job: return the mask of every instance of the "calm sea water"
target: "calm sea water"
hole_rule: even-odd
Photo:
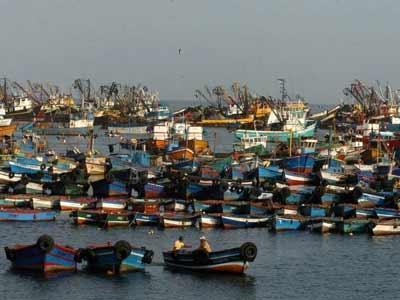
[[[398,274],[400,267],[400,237],[391,237],[377,238],[365,235],[355,236],[331,235],[323,236],[306,231],[274,234],[263,228],[244,230],[224,230],[216,229],[204,231],[195,228],[182,230],[176,229],[163,230],[154,228],[154,234],[148,227],[126,228],[104,230],[88,226],[75,226],[71,224],[67,214],[61,214],[56,222],[44,223],[0,223],[0,246],[29,243],[34,243],[40,234],[51,234],[57,242],[77,247],[82,247],[90,243],[113,242],[123,239],[135,245],[147,247],[155,251],[154,263],[147,267],[146,273],[134,273],[121,276],[113,276],[90,274],[82,270],[74,274],[50,279],[16,272],[9,269],[10,263],[6,259],[4,253],[0,253],[0,291],[1,299],[28,299],[32,300],[51,299],[65,300],[70,299],[190,299],[206,298],[211,299],[399,299],[400,281]],[[240,246],[243,242],[252,241],[258,246],[258,257],[244,276],[186,273],[173,272],[163,267],[161,252],[170,248],[176,236],[183,235],[187,243],[197,246],[199,235],[207,235],[213,248],[218,249]],[[82,138],[68,138],[65,145],[54,139],[48,141],[59,149],[75,144],[85,148],[87,141]],[[231,136],[221,129],[216,129],[218,147],[230,146]],[[106,144],[117,141],[100,135],[95,143],[104,149]],[[214,136],[212,128],[208,134]]]
[[[400,290],[398,272],[400,266],[399,241],[398,237],[373,238],[366,236],[319,235],[306,232],[298,232],[273,234],[266,229],[234,230],[221,230],[217,229],[202,231],[194,228],[185,230],[174,229],[162,230],[156,229],[152,235],[149,228],[139,227],[102,230],[95,227],[71,225],[67,215],[62,215],[55,223],[20,224],[6,223],[0,224],[1,246],[17,243],[33,243],[40,234],[50,234],[59,242],[78,247],[88,244],[124,239],[136,245],[149,247],[155,251],[154,263],[147,267],[146,273],[132,273],[117,277],[113,276],[90,274],[84,271],[56,278],[46,279],[28,274],[17,273],[9,269],[9,264],[4,255],[0,255],[0,294],[2,299],[135,299],[197,299],[203,296],[212,299],[398,299]],[[242,276],[172,272],[162,266],[161,251],[171,247],[173,240],[179,235],[184,235],[186,242],[196,246],[201,234],[206,234],[214,250],[237,246],[246,241],[255,242],[258,247],[258,257],[251,265],[246,275]]]

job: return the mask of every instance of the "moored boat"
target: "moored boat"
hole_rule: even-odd
[[[76,271],[75,250],[67,246],[63,246],[55,243],[51,237],[46,235],[40,236],[35,244],[27,245],[17,245],[10,247],[5,247],[6,256],[12,263],[12,267],[18,270],[26,270],[35,271],[43,273],[59,272],[64,271]]]
[[[181,250],[177,251],[171,251],[163,252],[164,262],[167,267],[175,269],[209,272],[211,271],[220,272],[235,273],[242,274],[247,270],[249,263],[254,261],[257,255],[257,247],[252,243],[248,242],[243,244],[241,247],[219,251],[215,251],[208,253],[202,250],[188,251]]]
[[[196,225],[197,220],[198,216],[196,215],[185,215],[169,214],[167,215],[163,215],[160,220],[161,225],[165,228],[176,228],[191,227]]]
[[[262,216],[242,215],[222,215],[221,218],[223,226],[224,229],[244,228],[265,227],[270,219],[270,216]]]
[[[129,242],[121,240],[112,245],[111,243],[107,243],[98,245],[90,245],[83,249],[78,249],[77,260],[80,261],[85,260],[87,263],[87,267],[90,271],[97,272],[104,272],[113,274],[117,274],[125,272],[138,271],[144,271],[145,267],[145,264],[151,264],[154,252],[143,247],[140,248],[132,246]]]
[[[55,221],[57,212],[53,210],[21,209],[15,209],[7,208],[5,209],[0,209],[0,221],[13,221],[24,222],[28,221],[32,222],[45,221]]]

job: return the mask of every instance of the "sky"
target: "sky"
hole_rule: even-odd
[[[301,94],[311,103],[332,104],[344,97],[342,91],[344,87],[356,78],[372,84],[378,79],[383,83],[389,82],[393,88],[400,88],[399,64],[400,50],[400,35],[398,21],[400,14],[400,1],[391,0],[112,0],[0,0],[0,23],[1,33],[0,60],[0,74],[18,81],[50,81],[65,87],[70,86],[75,78],[90,78],[96,86],[114,81],[132,84],[140,83],[159,91],[161,99],[193,99],[194,91],[205,86],[225,85],[229,87],[233,81],[247,83],[252,92],[263,95],[279,96],[279,85],[276,78],[286,78],[289,95]]]

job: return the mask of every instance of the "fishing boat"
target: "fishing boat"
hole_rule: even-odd
[[[159,213],[144,213],[146,212],[140,213],[142,212],[136,212],[134,217],[134,221],[136,225],[158,225],[160,222],[160,217]]]
[[[63,196],[43,196],[35,195],[31,198],[32,206],[35,209],[59,209],[60,207],[60,200]]]
[[[188,251],[183,250],[163,252],[164,263],[167,267],[178,270],[185,270],[209,272],[221,272],[241,274],[247,270],[249,263],[254,261],[257,255],[257,247],[252,243],[244,243],[241,247],[219,251],[215,251],[208,253],[202,250]]]
[[[376,214],[379,219],[389,219],[400,218],[400,211],[396,209],[376,207],[375,210]]]
[[[11,125],[1,126],[0,127],[0,137],[8,136],[12,136],[15,131],[17,127],[15,124],[9,124]]]
[[[119,180],[115,178],[105,178],[107,179],[103,179],[96,181],[94,181],[90,183],[92,187],[93,191],[93,196],[98,197],[109,197],[124,196],[128,196],[130,192],[126,183]]]
[[[28,222],[51,221],[55,221],[57,213],[56,211],[50,210],[20,209],[18,208],[14,209],[8,208],[0,209],[0,221],[13,221],[24,222],[28,221]]]
[[[247,228],[260,227],[266,227],[269,220],[270,220],[270,216],[265,216],[243,215],[232,215],[228,216],[226,215],[222,215],[221,218],[224,230],[225,229]]]
[[[77,210],[89,208],[94,208],[97,202],[97,199],[89,197],[80,197],[76,198],[67,199],[61,199],[60,202],[60,206],[62,211]]]
[[[367,232],[367,231],[369,227],[368,227],[371,221],[370,220],[360,219],[346,219],[348,220],[338,221],[336,225],[339,232],[345,234],[358,234]]]
[[[106,157],[100,156],[90,156],[92,157],[87,157],[85,158],[85,162],[86,170],[88,175],[101,175],[105,174],[106,170]]]
[[[176,149],[166,152],[170,159],[175,160],[192,160],[194,157],[194,151],[189,148],[183,147]]]
[[[392,219],[394,220],[387,220],[379,221],[375,223],[372,223],[371,227],[372,227],[371,233],[376,236],[387,235],[399,235],[400,233],[400,222],[396,219]]]
[[[198,221],[199,221],[199,226],[202,228],[216,228],[221,226],[222,224],[222,219],[221,214],[201,214]]]
[[[303,219],[295,216],[281,216],[275,215],[273,219],[272,220],[272,227],[271,229],[276,232],[284,231],[299,230],[303,228]]]
[[[86,260],[88,270],[94,272],[105,272],[109,274],[117,274],[135,271],[145,271],[145,264],[151,264],[154,252],[143,247],[140,248],[132,246],[129,242],[122,240],[117,242],[113,245],[109,242],[104,244],[94,245],[90,245],[83,249],[79,249],[77,255],[77,259],[80,263],[82,260]]]
[[[16,174],[12,172],[8,172],[2,171],[0,169],[0,183],[15,183],[21,181],[22,177],[22,175],[20,174]]]
[[[235,131],[235,137],[240,140],[244,137],[266,137],[269,142],[288,142],[292,139],[310,138],[314,136],[316,125],[314,122],[313,124],[309,125],[304,128],[299,130],[275,131],[250,130],[239,129]]]
[[[106,217],[102,217],[107,214],[99,210],[80,209],[82,210],[75,210],[70,213],[70,217],[72,218],[72,222],[77,225],[85,225],[83,224],[90,225],[98,225],[101,219],[103,219]]]
[[[98,221],[99,226],[104,227],[102,228],[109,227],[115,227],[119,226],[126,227],[130,225],[134,220],[135,215],[133,212],[123,211],[110,211],[103,214]]]
[[[127,199],[119,198],[102,198],[97,202],[96,206],[97,208],[102,210],[105,211],[121,211],[125,209],[127,205]]]
[[[197,220],[198,216],[196,215],[183,215],[173,214],[169,214],[167,215],[163,215],[160,220],[161,225],[165,228],[177,228],[192,227],[196,225]]]
[[[336,223],[334,220],[327,218],[323,218],[312,222],[310,226],[311,230],[317,232],[324,234],[327,233],[331,233],[336,231]]]
[[[286,170],[284,172],[284,176],[286,181],[288,185],[303,185],[310,184],[313,182],[314,178],[311,174],[294,172]]]
[[[43,273],[61,272],[68,271],[76,271],[75,250],[68,246],[63,246],[55,243],[52,237],[45,235],[40,236],[35,244],[25,245],[17,245],[10,247],[5,247],[6,258],[12,262],[12,267],[17,270],[26,270],[35,271]]]

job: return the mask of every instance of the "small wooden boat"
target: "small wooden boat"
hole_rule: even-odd
[[[385,235],[399,235],[400,233],[400,221],[396,219],[392,219],[394,220],[387,220],[379,221],[376,223],[372,223],[371,227],[371,231],[372,235],[378,236]]]
[[[312,174],[308,173],[301,173],[285,170],[284,173],[285,178],[288,185],[303,185],[310,184],[313,182],[313,178]]]
[[[55,221],[57,212],[52,210],[45,210],[23,209],[11,209],[8,208],[4,209],[0,209],[0,221],[22,221],[20,222],[28,221],[35,222],[42,221]]]
[[[76,271],[75,250],[67,246],[62,246],[53,242],[55,241],[49,236],[43,235],[40,236],[35,244],[27,245],[17,245],[10,247],[5,247],[6,258],[12,262],[12,267],[18,270],[30,270],[45,273],[65,271]]]
[[[160,217],[159,213],[146,213],[136,212],[135,215],[134,220],[136,225],[158,225],[160,222]]]
[[[323,218],[312,222],[310,226],[310,229],[313,231],[318,232],[323,234],[327,233],[331,233],[336,231],[336,222],[333,220],[327,218]]]
[[[220,227],[222,224],[221,214],[201,214],[199,218],[199,226],[202,228],[213,228]]]
[[[325,208],[324,207],[307,205],[302,205],[298,207],[298,210],[301,215],[308,217],[325,217],[327,216],[327,212]]]
[[[128,226],[134,221],[134,216],[136,215],[132,212],[122,211],[111,211],[104,213],[99,220],[99,224],[101,227],[105,227]]]
[[[233,273],[243,274],[249,266],[249,262],[253,262],[257,255],[257,247],[252,243],[248,242],[243,244],[241,247],[225,250],[212,252],[208,253],[202,250],[186,251],[184,250],[163,252],[164,262],[168,268],[197,271],[204,271],[209,272],[209,271]]]
[[[347,234],[355,234],[366,233],[368,229],[371,222],[370,220],[360,219],[346,219],[348,220],[338,221],[336,224],[337,229],[340,233]]]
[[[273,219],[272,226],[272,230],[276,232],[285,231],[299,230],[303,228],[303,219],[295,216],[281,216],[275,215]]]
[[[144,271],[145,267],[145,264],[151,264],[154,252],[143,247],[134,247],[126,241],[120,240],[113,245],[109,243],[98,245],[90,245],[86,248],[78,250],[76,255],[78,263],[84,260],[87,262],[87,267],[90,271],[97,272],[105,272],[113,274],[117,274],[125,272],[136,271]]]
[[[125,209],[127,204],[127,199],[119,198],[102,198],[97,202],[96,207],[104,211],[121,211]]]
[[[60,207],[60,198],[62,198],[62,196],[44,196],[34,195],[31,199],[32,203],[32,207],[35,209],[59,209]]]
[[[164,215],[162,216],[160,221],[161,225],[165,228],[176,228],[191,227],[196,225],[197,220],[198,216],[196,215],[183,215],[171,214],[173,215],[167,214],[169,215]]]
[[[79,225],[85,225],[83,224],[91,225],[95,225],[99,224],[100,220],[105,218],[106,213],[100,210],[94,210],[83,209],[79,210],[71,211],[70,216],[74,224]]]
[[[387,219],[400,218],[400,211],[396,209],[386,208],[375,208],[376,215],[377,215],[379,219]]]
[[[374,208],[358,208],[357,206],[356,211],[356,217],[361,219],[376,218],[377,216]]]
[[[0,183],[15,183],[21,181],[22,177],[22,175],[20,174],[16,174],[12,172],[10,172],[0,171]]]
[[[224,230],[225,229],[245,228],[262,227],[266,227],[267,224],[270,219],[270,216],[263,216],[241,215],[222,215],[221,218]]]
[[[65,199],[61,199],[60,202],[60,206],[62,211],[67,211],[84,209],[89,208],[94,208],[96,204],[97,200],[97,199],[89,197],[78,197],[80,198]]]

